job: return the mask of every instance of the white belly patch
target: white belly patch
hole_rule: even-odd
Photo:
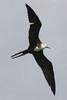
[[[35,51],[39,51],[45,49],[43,48],[36,47],[34,50]]]

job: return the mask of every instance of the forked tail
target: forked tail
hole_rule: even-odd
[[[12,59],[22,56],[28,53],[29,53],[28,50],[29,49],[22,51],[11,56]]]

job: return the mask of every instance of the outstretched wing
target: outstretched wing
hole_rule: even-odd
[[[55,96],[55,81],[53,68],[52,63],[43,55],[43,51],[38,51],[40,52],[34,52],[33,55],[38,64],[41,68],[48,83],[51,88],[51,89]]]
[[[29,35],[29,41],[30,47],[34,47],[36,45],[37,41],[40,41],[38,36],[41,25],[41,23],[38,17],[32,9],[31,7],[26,4],[28,15],[29,22],[32,24],[30,24]]]

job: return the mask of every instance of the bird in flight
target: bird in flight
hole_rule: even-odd
[[[56,86],[55,85],[55,79],[54,75],[53,66],[51,62],[45,57],[43,53],[43,49],[48,48],[50,48],[45,44],[43,44],[39,38],[39,32],[42,25],[38,17],[31,7],[29,5],[25,4],[27,9],[28,17],[30,25],[29,32],[29,45],[28,49],[25,50],[15,54],[11,56],[12,59],[22,56],[29,53],[32,54],[38,64],[42,70],[45,77],[49,85],[50,86],[53,93],[55,95]]]

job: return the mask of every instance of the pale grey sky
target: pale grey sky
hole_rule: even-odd
[[[66,100],[67,98],[67,43],[66,45],[67,41],[67,0],[24,0],[0,0],[0,100]],[[27,13],[27,10],[25,6],[25,3],[32,7],[33,10],[35,11],[42,23],[42,26],[40,32],[40,37],[42,41],[47,43],[52,49],[50,50],[46,49],[45,48],[44,53],[49,60],[53,63],[54,73],[55,73],[56,85],[56,95],[54,96],[51,91],[50,88],[47,83],[40,68],[37,64],[32,55],[27,55],[13,60],[11,59],[11,55],[27,48],[29,44],[28,41],[28,35],[29,25]]]

